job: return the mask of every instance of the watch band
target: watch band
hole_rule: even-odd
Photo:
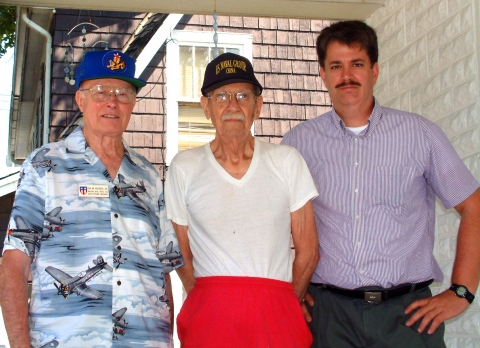
[[[473,301],[475,297],[468,289],[465,285],[452,284],[449,290],[452,290],[455,294],[455,295],[459,297],[464,298],[471,304]]]

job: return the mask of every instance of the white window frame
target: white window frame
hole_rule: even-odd
[[[180,72],[179,67],[179,46],[189,45],[193,46],[214,47],[213,38],[213,32],[205,32],[182,30],[175,30],[171,32],[171,40],[167,43],[166,50],[167,64],[166,113],[167,117],[166,138],[166,147],[167,151],[166,164],[169,165],[174,156],[178,153],[178,116],[179,102],[198,102],[200,100],[182,97],[178,94],[180,90],[179,81]],[[218,48],[226,46],[238,49],[241,55],[252,61],[253,34],[232,33],[218,32]]]

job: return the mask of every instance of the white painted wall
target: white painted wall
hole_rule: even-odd
[[[385,7],[377,10],[366,22],[375,28],[378,34],[380,50],[380,76],[374,93],[382,105],[418,113],[435,122],[444,130],[460,156],[478,180],[480,180],[480,0],[386,0]],[[456,236],[459,223],[458,215],[453,209],[447,210],[438,202],[437,209],[435,255],[445,275],[445,281],[440,284],[436,283],[432,289],[434,293],[438,293],[449,287],[455,252]],[[457,318],[447,322],[445,339],[448,348],[480,348],[480,291],[476,291],[477,298],[467,311]]]

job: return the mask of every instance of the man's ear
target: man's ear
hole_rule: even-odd
[[[83,112],[84,107],[83,104],[84,99],[83,94],[81,91],[77,90],[77,91],[75,95],[75,99],[78,106],[81,112]]]
[[[200,100],[201,105],[205,115],[208,120],[210,120],[211,116],[210,118],[208,107],[208,98],[204,96],[202,96]]]

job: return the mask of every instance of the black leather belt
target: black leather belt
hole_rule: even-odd
[[[434,280],[429,280],[424,282],[413,284],[404,284],[393,287],[388,289],[382,288],[370,287],[372,288],[354,289],[352,290],[340,288],[333,286],[325,284],[311,283],[311,285],[330,291],[334,293],[349,297],[362,299],[367,302],[378,302],[385,301],[391,298],[397,297],[411,292],[425,288],[432,284]]]

